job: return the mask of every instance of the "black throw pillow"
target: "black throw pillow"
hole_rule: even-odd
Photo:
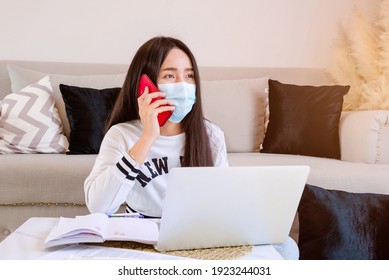
[[[111,111],[113,106],[120,91],[120,88],[96,89],[72,86],[60,84],[59,86],[64,101],[70,128],[69,143],[69,150],[66,154],[98,154],[102,140],[104,136],[104,128],[106,120]]]
[[[300,227],[298,244],[300,252],[300,259],[314,259],[351,260],[384,259],[389,259],[389,195],[365,193],[351,193],[343,191],[333,190],[329,190],[306,184],[298,209],[299,223]]]
[[[287,84],[283,84],[274,80],[269,80],[269,121],[265,135],[262,152],[268,153],[291,154],[321,157],[340,159],[339,128],[339,121],[342,110],[343,102],[343,97],[348,91],[350,87],[346,86],[333,85],[329,86],[304,86]]]

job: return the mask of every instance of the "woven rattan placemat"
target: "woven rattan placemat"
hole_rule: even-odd
[[[181,250],[165,252],[165,254],[173,255],[175,256],[191,258],[205,260],[226,260],[237,259],[248,254],[253,250],[251,244],[246,246],[223,247],[215,248],[199,249],[185,250]],[[153,246],[139,243],[135,242],[119,241],[106,241],[103,243],[88,243],[88,245],[92,245],[109,247],[129,249],[136,250],[145,251],[155,253],[160,253],[159,251],[155,250]]]

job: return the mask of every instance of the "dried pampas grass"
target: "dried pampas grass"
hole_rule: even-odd
[[[359,9],[355,8],[351,23],[351,27],[347,31],[341,24],[339,27],[339,36],[333,47],[333,62],[329,67],[328,71],[334,82],[340,84],[349,84],[351,87],[349,93],[345,96],[343,110],[389,110],[389,0],[382,0],[380,6],[380,12],[378,22],[375,24],[370,23],[363,15]]]

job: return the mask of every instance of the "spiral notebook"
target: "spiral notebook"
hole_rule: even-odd
[[[310,170],[309,166],[248,166],[246,167],[186,167],[172,169],[169,174],[168,185],[161,218],[158,241],[155,247],[158,251],[164,251],[246,245],[274,244],[286,241]]]

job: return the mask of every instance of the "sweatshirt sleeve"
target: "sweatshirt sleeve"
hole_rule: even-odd
[[[214,160],[214,166],[217,167],[222,167],[229,166],[227,154],[227,150],[225,140],[224,132],[216,125],[212,123],[208,123],[208,132],[210,137],[211,145],[212,152]]]
[[[226,144],[225,141],[224,134],[222,131],[219,136],[218,143],[219,143],[216,147],[215,145],[215,150],[214,155],[215,153],[214,159],[215,157],[214,164],[217,167],[225,167],[229,166],[227,154]]]
[[[108,131],[103,140],[93,168],[90,174],[86,179],[84,185],[86,204],[91,213],[98,212],[109,214],[115,213],[126,199],[131,189],[135,185],[135,180],[141,168],[128,154],[128,150],[132,147],[133,143],[128,143],[128,141],[119,129],[114,126]]]

